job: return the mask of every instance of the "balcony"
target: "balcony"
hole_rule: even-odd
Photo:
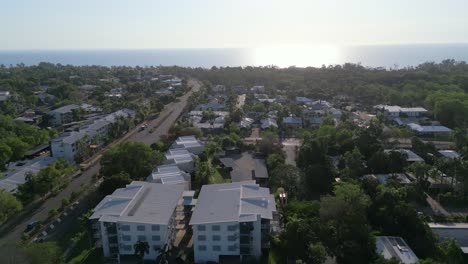
[[[242,246],[241,244],[240,249],[240,254],[243,255],[250,255],[251,253],[251,247],[249,246]]]
[[[251,236],[241,236],[240,239],[240,243],[241,245],[245,244],[246,245],[250,245],[250,244],[253,239]]]

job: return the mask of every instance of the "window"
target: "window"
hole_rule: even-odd
[[[139,235],[138,237],[138,241],[146,241],[146,236],[142,235]]]
[[[133,250],[131,245],[123,245],[123,250],[126,251],[132,251]]]
[[[228,236],[227,240],[228,238],[228,241],[236,241],[236,239],[237,241],[236,236]]]
[[[213,225],[212,227],[212,231],[220,231],[220,226],[218,225]]]
[[[206,251],[206,246],[204,245],[199,245],[198,248],[199,251]]]
[[[237,247],[236,245],[230,245],[232,246],[228,246],[228,251],[236,251]]]
[[[151,229],[153,230],[151,231],[159,231],[160,230],[160,226],[158,225],[152,225]]]
[[[122,235],[122,240],[125,241],[131,241],[131,236],[129,235],[124,235],[123,237]]]
[[[160,236],[158,235],[154,235],[153,237],[152,235],[152,240],[155,241],[160,241]]]
[[[130,231],[130,226],[128,225],[122,225],[121,228],[122,231]]]
[[[138,225],[137,227],[137,231],[145,231],[145,226],[141,225]]]
[[[213,241],[220,241],[221,239],[222,238],[218,235],[213,235],[212,238]]]
[[[204,235],[198,235],[198,241],[206,241],[206,236]]]
[[[206,226],[202,225],[198,225],[197,228],[198,231],[205,231],[206,230]]]
[[[213,251],[221,251],[221,246],[217,245],[215,245],[212,247]]]
[[[227,230],[230,231],[236,231],[238,227],[237,225],[231,225],[227,227]]]

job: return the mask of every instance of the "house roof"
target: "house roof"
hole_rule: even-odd
[[[438,152],[444,157],[448,158],[452,158],[455,159],[460,158],[461,155],[457,152],[453,150],[439,150]]]
[[[235,166],[234,162],[232,158],[219,158],[219,160],[223,165],[223,166],[227,168],[231,168]]]
[[[185,183],[189,181],[190,179],[190,174],[187,173],[181,170],[175,165],[163,165],[156,167],[152,172],[146,179],[146,181],[151,182],[159,182],[163,184],[174,184]]]
[[[383,151],[387,152],[385,153],[394,152],[399,152],[403,154],[406,154],[408,163],[409,162],[422,162],[425,160],[418,155],[412,151],[407,149],[387,149]]]
[[[269,193],[269,189],[261,187],[253,181],[244,181],[235,183],[204,185],[201,189],[195,209],[191,218],[190,225],[227,222],[246,222],[255,221],[258,216],[265,219],[273,219],[273,212],[276,212],[276,207],[274,197]]]
[[[449,132],[453,131],[451,129],[444,126],[430,125],[432,126],[422,126],[418,124],[412,123],[411,123],[407,125],[411,130],[421,133],[442,133]]]
[[[302,124],[302,118],[298,117],[284,117],[283,119],[283,123],[288,124]]]
[[[6,172],[4,172],[4,177],[0,178],[0,190],[4,190],[10,192],[14,192],[18,187],[26,182],[26,176],[29,172],[35,175],[42,169],[52,162],[56,160],[56,158],[50,157],[44,157],[26,161],[23,165],[19,165],[24,162],[18,162],[15,164],[8,167]]]
[[[266,118],[261,120],[261,128],[264,129],[268,128],[273,127],[277,128],[278,126],[276,120],[272,118]]]
[[[49,112],[63,113],[67,113],[72,111],[72,110],[80,108],[81,107],[75,104],[71,104],[69,105],[63,106],[52,110]]]
[[[296,102],[301,103],[305,103],[312,102],[312,100],[306,97],[296,97]]]
[[[107,222],[131,222],[155,224],[168,224],[171,218],[179,200],[184,190],[184,186],[180,185],[168,185],[145,182],[138,181],[134,181],[123,188],[119,188],[112,194],[105,197],[94,209],[90,219],[98,219]]]

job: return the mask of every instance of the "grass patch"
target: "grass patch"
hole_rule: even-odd
[[[66,263],[69,264],[89,264],[102,263],[102,252],[100,249],[96,248],[91,248],[93,249],[88,249],[83,251],[68,262]]]
[[[214,173],[211,175],[210,180],[210,184],[230,183],[232,181],[229,179],[225,179],[221,174],[218,169],[214,168],[213,169]]]

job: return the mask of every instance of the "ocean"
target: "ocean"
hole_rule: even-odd
[[[386,45],[337,47],[331,46],[301,47],[275,47],[228,49],[157,49],[135,50],[35,50],[13,51],[0,51],[0,64],[8,66],[22,63],[26,65],[34,65],[40,62],[46,62],[75,65],[129,66],[171,66],[175,65],[187,67],[199,67],[208,68],[215,67],[260,66],[275,65],[279,67],[295,66],[300,67],[330,65],[349,63],[359,63],[364,66],[373,67],[398,68],[413,66],[426,62],[439,62],[446,59],[453,59],[457,61],[468,61],[468,44],[416,44],[412,45]]]

